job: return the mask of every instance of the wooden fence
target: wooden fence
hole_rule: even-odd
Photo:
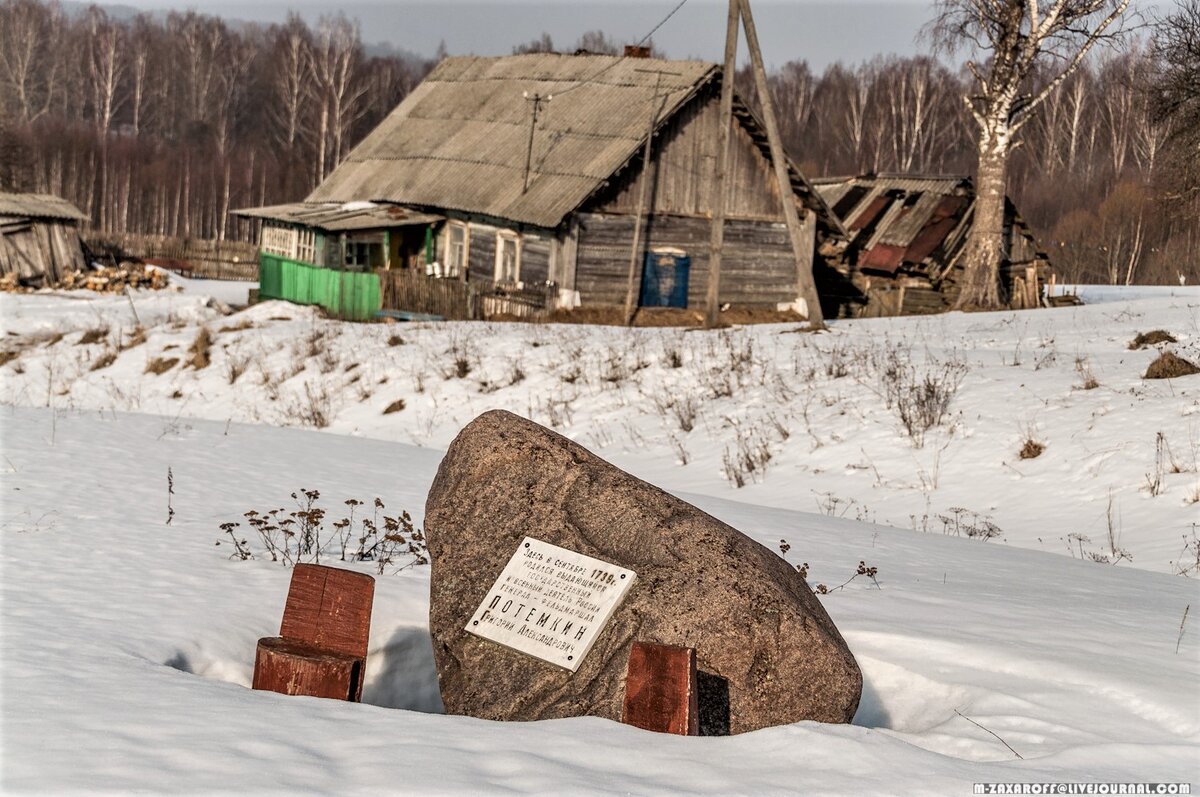
[[[487,320],[492,318],[538,320],[544,317],[553,304],[550,290],[530,289],[519,290],[456,280],[430,277],[417,270],[378,270],[383,309],[440,316],[448,320]]]
[[[89,237],[86,241],[88,247],[100,257],[115,260],[130,258],[145,260],[193,278],[247,281],[259,280],[257,250],[255,245],[243,242],[188,239],[165,236],[130,234],[108,234]]]
[[[473,320],[481,318],[481,308],[477,294],[472,285],[453,279],[443,279],[430,277],[416,270],[378,270],[383,309],[441,316],[448,320]]]

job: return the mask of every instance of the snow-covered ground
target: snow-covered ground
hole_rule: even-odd
[[[1180,340],[1169,349],[1200,363],[1200,299],[1168,298],[1043,311],[838,322],[828,334],[812,335],[783,324],[711,332],[553,325],[475,324],[348,324],[321,319],[312,309],[272,301],[226,317],[191,295],[141,293],[134,298],[145,341],[130,347],[134,318],[125,297],[0,296],[1,344],[20,355],[3,367],[0,404],[128,412],[285,426],[299,426],[443,449],[466,422],[489,408],[505,408],[553,427],[630,471],[669,489],[717,495],[746,502],[952,535],[991,536],[993,542],[1170,573],[1195,562],[1200,503],[1200,379],[1144,380],[1141,376],[1163,346],[1130,351],[1135,334],[1163,328]],[[942,422],[916,438],[906,430],[899,404],[918,416],[940,397],[948,402]],[[202,327],[211,332],[210,366],[194,370],[188,352]],[[1020,457],[1029,440],[1045,447],[1035,459]],[[79,344],[90,329],[95,343]]]
[[[195,296],[137,293],[138,336],[125,297],[0,296],[1,350],[20,353],[0,367],[0,546],[3,716],[0,784],[5,792],[557,794],[968,794],[975,782],[1199,781],[1200,777],[1200,644],[1197,579],[1171,574],[1196,564],[1200,376],[1155,383],[1139,378],[1158,351],[1125,348],[1137,332],[1168,329],[1181,356],[1200,360],[1200,306],[1180,297],[1052,311],[847,322],[816,336],[782,325],[712,332],[476,324],[352,325],[320,320],[308,309],[272,302],[226,317]],[[821,598],[864,669],[863,705],[851,727],[802,723],[723,739],[663,737],[595,718],[509,725],[441,715],[427,627],[428,569],[379,576],[363,706],[249,691],[255,640],[277,630],[290,572],[266,558],[236,561],[218,526],[248,511],[293,506],[291,492],[316,488],[332,519],[351,497],[411,511],[417,523],[442,450],[463,423],[491,406],[508,408],[551,425],[640,476],[661,484],[773,548],[786,538],[789,562],[808,562],[810,583],[842,584],[862,559],[878,569],[879,588],[862,579]],[[913,382],[949,397],[949,413],[916,444],[895,409]],[[211,332],[210,364],[199,371],[183,365],[202,325]],[[1036,459],[1017,455],[1029,435],[1046,446]],[[160,375],[146,372],[148,362],[180,359]],[[1106,565],[1116,547],[1134,558]]]
[[[1069,295],[1076,295],[1086,304],[1121,302],[1139,299],[1183,298],[1195,302],[1200,301],[1200,285],[1159,286],[1087,285],[1064,284],[1056,286],[1052,295],[1056,296]]]

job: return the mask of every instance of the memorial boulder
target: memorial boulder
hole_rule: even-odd
[[[695,648],[701,734],[737,733],[804,720],[850,722],[856,710],[863,685],[860,670],[835,625],[799,574],[776,554],[721,521],[610,464],[554,432],[504,411],[482,414],[459,433],[440,466],[427,501],[425,527],[432,563],[430,625],[442,696],[447,712],[497,720],[531,720],[590,715],[621,721],[629,655],[634,641]]]

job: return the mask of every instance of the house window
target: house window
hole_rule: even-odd
[[[365,270],[369,267],[370,261],[370,243],[361,242],[347,241],[344,248],[345,254],[344,263],[347,268],[353,270]]]
[[[316,234],[314,230],[310,229],[301,229],[297,233],[296,259],[308,263],[316,263]]]
[[[501,284],[514,284],[518,282],[520,262],[520,239],[516,233],[502,231],[497,233],[495,281]]]
[[[451,277],[458,277],[468,270],[469,245],[469,229],[466,224],[455,222],[449,222],[447,229],[444,276]]]
[[[260,248],[266,253],[288,258],[295,258],[296,250],[297,232],[293,228],[270,224],[264,224],[262,231]]]

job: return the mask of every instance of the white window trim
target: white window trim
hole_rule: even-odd
[[[499,230],[496,234],[496,247],[494,277],[494,282],[500,284],[511,284],[520,285],[521,260],[521,234],[508,230]],[[503,245],[506,240],[512,241],[515,247],[514,270],[513,278],[508,281],[503,280]]]
[[[446,233],[446,240],[444,256],[445,270],[445,276],[453,278],[460,278],[469,271],[470,239],[470,224],[452,220],[447,222]],[[462,230],[463,239],[461,263],[455,263],[452,258],[452,230]]]

